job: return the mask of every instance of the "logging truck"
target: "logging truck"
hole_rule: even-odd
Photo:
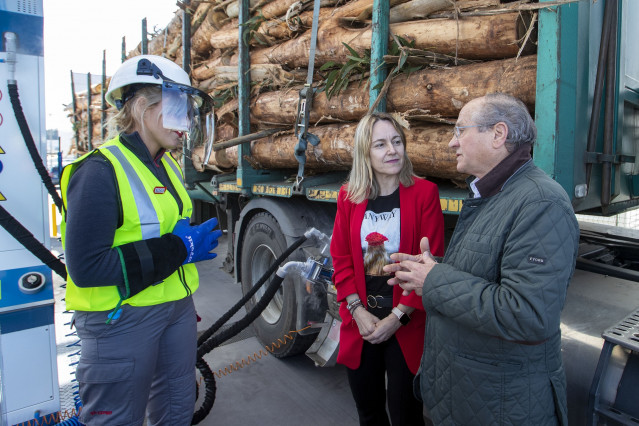
[[[467,101],[490,92],[506,92],[523,100],[535,118],[539,134],[533,150],[533,161],[565,188],[577,214],[608,217],[639,206],[639,54],[632,41],[639,40],[639,3],[632,0],[501,1],[497,0],[397,0],[311,1],[275,0],[250,8],[248,0],[239,0],[237,10],[195,0],[140,52],[165,55],[188,68],[195,85],[211,94],[216,101],[215,140],[207,146],[184,146],[181,157],[186,184],[195,203],[193,222],[216,216],[228,234],[228,255],[223,264],[246,294],[286,249],[311,227],[331,236],[339,188],[346,180],[352,159],[352,139],[357,121],[370,110],[386,110],[406,124],[407,151],[416,173],[438,184],[447,236],[451,234],[468,191],[448,145],[458,113]],[[568,382],[569,417],[572,425],[590,424],[603,417],[621,423],[636,424],[639,413],[635,390],[638,371],[639,276],[638,231],[582,222],[579,258],[562,316],[562,347]],[[305,352],[321,366],[334,362],[335,347],[327,347],[339,318],[333,290],[329,284],[322,303],[310,303],[303,277],[287,277],[273,300],[253,324],[258,339],[266,345],[297,329],[292,341],[273,350],[277,358]],[[302,246],[289,260],[305,260],[314,249]],[[246,308],[252,308],[263,292],[258,291]]]
[[[611,216],[639,205],[639,57],[629,41],[639,39],[639,32],[633,23],[639,16],[639,5],[631,1],[581,2],[518,3],[499,4],[497,12],[475,13],[472,7],[445,12],[415,12],[409,21],[397,18],[396,8],[416,2],[406,2],[390,9],[380,1],[368,2],[369,15],[356,7],[363,2],[353,2],[332,11],[321,9],[316,50],[309,53],[312,34],[310,10],[299,15],[307,29],[299,37],[266,48],[241,42],[232,63],[238,72],[237,125],[223,118],[231,109],[223,106],[218,110],[217,137],[213,146],[184,148],[186,180],[202,219],[215,214],[228,232],[228,254],[224,264],[246,294],[276,258],[311,226],[331,235],[338,191],[349,173],[354,127],[378,97],[382,98],[375,108],[395,113],[407,122],[407,150],[417,174],[438,183],[449,236],[466,194],[447,146],[457,114],[466,101],[492,91],[508,92],[522,99],[534,114],[539,132],[533,155],[535,163],[562,185],[570,196],[576,213]],[[623,344],[616,345],[611,357],[617,361],[617,374],[607,389],[590,387],[607,369],[597,367],[603,345],[602,333],[636,309],[639,302],[637,259],[633,251],[639,235],[619,228],[583,224],[580,257],[562,318],[563,348],[569,386],[568,393],[571,424],[584,424],[603,414],[607,402],[619,422],[636,415],[637,405],[626,404],[634,351]],[[287,88],[250,95],[249,73],[267,73],[269,68],[292,79],[313,60],[317,67],[331,68],[325,64],[353,62],[370,48],[369,84],[352,84],[330,98],[325,81],[315,76],[316,91],[310,107],[308,132],[320,138],[319,144],[306,147],[303,180],[295,151],[299,141],[294,125],[300,122],[300,91]],[[305,293],[288,277],[277,295],[253,326],[258,337],[265,345],[312,322],[320,327],[295,334],[293,341],[274,350],[274,355],[284,357],[304,351],[334,323],[309,311]],[[245,11],[238,29],[212,32],[211,45],[228,46],[243,39],[249,15]],[[192,72],[204,84],[222,71],[221,61],[215,58]],[[405,58],[414,65],[431,61],[429,66],[403,73],[392,67]],[[449,57],[444,64],[428,56],[433,52]],[[400,48],[395,57],[388,52],[393,39]],[[308,257],[301,248],[296,261]],[[309,351],[319,352],[316,343]],[[475,2],[458,2],[465,7]]]

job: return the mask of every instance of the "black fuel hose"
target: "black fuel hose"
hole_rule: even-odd
[[[204,399],[201,406],[194,414],[191,424],[195,425],[202,421],[209,413],[214,403],[216,390],[215,378],[214,374],[204,359],[203,356],[250,325],[266,308],[277,292],[284,279],[276,274],[258,303],[241,319],[237,321],[221,333],[214,335],[221,327],[225,323],[256,293],[277,270],[284,261],[307,240],[307,236],[302,236],[283,252],[248,292],[228,311],[217,321],[202,334],[198,340],[197,358],[196,365],[203,377],[205,385]]]
[[[35,167],[39,174],[43,183],[58,209],[58,211],[62,211],[62,201],[45,167],[38,151],[24,115],[19,97],[17,83],[8,83],[8,88],[10,99],[16,119],[26,144],[28,150]]]
[[[41,261],[55,272],[61,277],[66,280],[67,276],[66,268],[63,262],[55,256],[27,229],[6,210],[0,204],[0,225],[29,251]]]
[[[60,276],[66,280],[67,276],[65,265],[56,257],[27,229],[5,209],[0,206],[0,225],[30,252]],[[50,177],[45,168],[27,124],[20,102],[17,85],[16,83],[8,83],[8,89],[12,106],[20,129],[33,162],[41,177],[41,178],[59,211],[62,206],[62,201],[55,188]]]

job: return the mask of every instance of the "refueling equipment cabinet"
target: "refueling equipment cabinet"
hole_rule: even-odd
[[[0,135],[0,244],[0,382],[2,390],[0,398],[0,424],[12,425],[41,418],[59,411],[60,406],[54,321],[54,298],[51,268],[45,264],[23,244],[27,240],[36,245],[50,247],[47,193],[35,168],[23,134],[24,128],[28,125],[38,153],[43,159],[46,155],[46,139],[44,89],[43,32],[43,0],[5,0],[0,3]],[[15,110],[16,102],[25,108],[19,114],[27,119],[20,122]]]

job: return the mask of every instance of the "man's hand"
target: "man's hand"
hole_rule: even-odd
[[[411,291],[415,291],[417,295],[421,296],[424,282],[428,274],[433,267],[437,263],[430,252],[428,238],[424,237],[420,242],[420,249],[423,253],[419,255],[410,255],[402,253],[395,253],[390,255],[391,259],[398,263],[388,264],[383,268],[386,273],[394,274],[394,277],[387,281],[389,285],[398,285],[404,290],[403,295],[409,295]]]

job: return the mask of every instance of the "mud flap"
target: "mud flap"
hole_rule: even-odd
[[[333,316],[330,312],[326,312],[324,323],[326,324],[321,330],[317,337],[311,346],[306,352],[306,355],[314,361],[317,366],[326,367],[330,367],[335,365],[339,348],[339,340],[341,321],[340,319]]]

